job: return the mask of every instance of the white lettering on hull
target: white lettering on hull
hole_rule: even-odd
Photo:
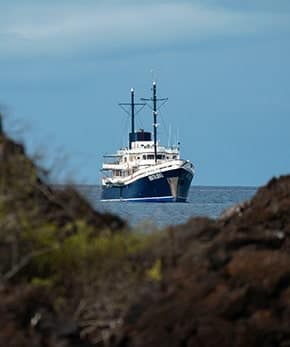
[[[151,182],[152,181],[163,178],[164,177],[162,173],[158,173],[150,175],[149,174],[148,178]]]

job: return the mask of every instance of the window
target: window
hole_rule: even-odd
[[[149,154],[151,155],[147,155],[147,159],[150,160],[154,159],[154,155]]]

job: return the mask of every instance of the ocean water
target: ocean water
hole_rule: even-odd
[[[189,218],[197,216],[206,216],[212,218],[217,218],[226,208],[249,199],[255,194],[257,188],[253,187],[219,187],[197,186],[192,186],[189,193],[188,202],[184,203],[163,203],[129,202],[100,202],[101,186],[94,186],[82,185],[76,187],[91,204],[95,209],[102,212],[107,211],[118,215],[127,221],[132,226],[138,225],[149,228],[153,227],[162,228],[168,225],[172,225],[185,223]]]

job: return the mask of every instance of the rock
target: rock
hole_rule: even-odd
[[[102,241],[110,245],[109,241],[115,234],[124,235],[127,223],[117,216],[99,213],[92,208],[86,200],[71,187],[66,187],[61,190],[52,189],[41,175],[40,170],[26,154],[24,146],[7,137],[1,129],[1,116],[0,118],[0,328],[0,346],[39,347],[89,347],[93,344],[82,336],[81,326],[74,313],[79,301],[84,298],[95,302],[99,300],[93,289],[89,290],[92,279],[83,275],[91,265],[87,259],[92,259],[89,248],[90,242],[96,245],[96,239],[102,235]],[[94,286],[98,287],[98,268],[90,273],[94,275]],[[115,278],[107,275],[108,288]],[[103,260],[101,255],[96,255],[96,262]],[[81,271],[77,272],[78,262],[82,263]],[[82,253],[77,251],[82,247]],[[71,254],[72,249],[76,254]],[[120,241],[120,247],[124,246]],[[84,232],[86,237],[82,238]]]
[[[264,187],[260,188],[251,200],[227,211],[218,219],[194,218],[182,225],[171,227],[157,235],[139,240],[135,234],[120,232],[127,224],[118,217],[98,213],[73,189],[55,190],[47,185],[34,164],[25,154],[25,148],[9,139],[0,131],[0,319],[0,345],[47,347],[86,347],[94,345],[122,347],[173,346],[237,346],[290,346],[290,176],[274,178]],[[50,257],[48,252],[61,249]],[[158,274],[152,277],[152,268]]]
[[[248,206],[248,202],[247,201],[235,205],[228,208],[224,211],[222,213],[219,217],[219,219],[226,222],[226,221],[232,219],[230,218],[236,215],[237,215],[241,217],[245,208]]]
[[[290,175],[271,180],[265,187],[260,188],[252,200],[229,210],[216,221],[205,219],[193,219],[184,225],[170,228],[170,234],[174,236],[175,262],[165,260],[170,256],[170,242],[164,243],[161,252],[167,266],[162,270],[163,282],[159,289],[155,287],[147,287],[147,294],[137,299],[139,310],[134,318],[128,313],[129,320],[125,320],[124,328],[117,347],[146,346],[258,346],[288,346],[290,339],[289,327],[290,323],[290,232]]]

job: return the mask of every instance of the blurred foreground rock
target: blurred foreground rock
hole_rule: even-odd
[[[3,131],[0,118],[0,346],[22,347],[29,346],[63,347],[68,346],[80,347],[91,346],[87,338],[83,337],[77,310],[85,299],[94,302],[94,294],[88,290],[92,280],[90,276],[97,278],[100,271],[97,266],[88,271],[88,278],[84,278],[84,271],[99,262],[100,255],[93,263],[91,252],[96,248],[95,241],[99,236],[108,243],[115,233],[122,233],[127,227],[127,223],[117,216],[99,213],[93,210],[86,200],[71,187],[67,187],[61,190],[54,190],[40,178],[41,170],[27,157],[24,147],[7,137]],[[87,305],[81,309],[84,315],[91,311]],[[95,297],[99,294],[96,289]],[[95,283],[95,287],[101,283]]]
[[[264,187],[260,189],[252,200],[229,209],[217,220],[194,218],[184,224],[150,235],[126,230],[126,223],[116,216],[102,214],[93,210],[86,201],[70,188],[58,191],[52,189],[39,177],[39,169],[27,158],[23,147],[9,139],[0,130],[0,345],[15,347],[69,347],[114,346],[123,347],[144,346],[290,346],[290,176],[273,179]]]
[[[37,222],[38,220],[52,222],[58,225],[63,225],[69,222],[73,222],[78,219],[82,219],[99,230],[106,228],[110,230],[119,230],[125,227],[126,223],[116,216],[109,214],[102,214],[93,210],[86,200],[82,197],[71,187],[60,190],[54,190],[39,178],[39,170],[31,160],[26,156],[24,147],[5,136],[0,127],[0,171],[1,175],[0,186],[0,198],[2,202],[9,203],[9,212],[15,212],[20,211],[30,216]]]
[[[192,219],[186,224],[168,230],[168,241],[160,253],[163,263],[162,284],[157,288],[152,286],[145,291],[128,313],[122,337],[118,347],[143,346],[278,346],[290,346],[290,176],[285,176],[278,179],[274,178],[264,187],[260,189],[251,201],[228,211],[217,221],[201,218]]]

